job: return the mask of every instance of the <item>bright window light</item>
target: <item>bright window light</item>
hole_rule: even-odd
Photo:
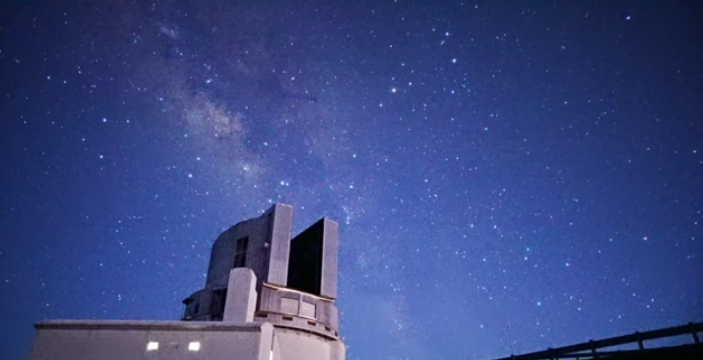
[[[190,342],[188,348],[189,351],[199,351],[201,346],[200,342],[196,341],[192,341],[194,342]]]
[[[151,341],[147,343],[146,351],[151,351],[158,350],[159,344],[158,342]]]

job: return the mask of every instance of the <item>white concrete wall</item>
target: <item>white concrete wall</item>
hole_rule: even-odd
[[[274,333],[274,360],[345,360],[345,349],[344,344],[339,341],[329,339],[303,331],[291,329],[276,327]]]
[[[49,321],[37,325],[37,332],[28,360],[178,360],[182,359],[225,360],[345,360],[345,345],[339,341],[304,331],[273,326],[269,323],[197,322],[110,321]],[[191,342],[199,342],[199,351],[188,350]],[[158,349],[148,350],[149,342],[158,342]]]
[[[273,327],[269,324],[237,328],[223,326],[215,327],[199,327],[197,323],[181,323],[182,328],[159,326],[130,326],[116,325],[111,321],[109,326],[92,326],[98,322],[90,322],[91,326],[79,326],[77,321],[68,326],[51,326],[38,328],[29,360],[78,360],[82,359],[119,360],[149,360],[212,359],[269,360],[273,333]],[[200,348],[197,352],[189,350],[190,342],[200,342]],[[148,342],[158,342],[158,350],[147,350]]]

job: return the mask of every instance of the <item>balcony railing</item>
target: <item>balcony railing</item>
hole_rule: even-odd
[[[507,357],[497,360],[536,360],[577,359],[605,359],[614,355],[623,354],[633,351],[642,351],[653,350],[657,348],[645,348],[645,342],[650,340],[689,335],[691,342],[689,345],[679,345],[696,348],[693,350],[703,353],[703,345],[701,342],[699,333],[703,331],[703,323],[689,323],[685,325],[667,328],[644,332],[636,332],[633,334],[615,337],[601,340],[591,341],[579,344],[556,348],[550,348],[546,350],[537,352]],[[603,350],[606,348],[625,345],[637,343],[638,350],[621,351]]]

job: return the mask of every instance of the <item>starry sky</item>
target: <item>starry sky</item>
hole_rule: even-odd
[[[695,1],[486,1],[43,1],[4,1],[0,7],[0,324],[0,359],[22,359],[30,348],[34,323],[46,319],[180,319],[181,300],[204,285],[210,246],[221,231],[280,202],[294,206],[294,235],[324,215],[340,222],[339,306],[348,359],[486,359],[703,320],[703,84],[702,7]]]

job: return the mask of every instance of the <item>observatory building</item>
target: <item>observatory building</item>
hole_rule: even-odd
[[[155,359],[191,359],[284,360],[345,360],[345,347],[339,337],[339,315],[334,303],[337,293],[338,224],[324,217],[291,240],[292,207],[276,203],[261,216],[241,222],[222,233],[213,244],[205,286],[184,299],[185,310],[181,321],[53,320],[36,324],[36,333],[29,360],[93,359],[114,360]]]

